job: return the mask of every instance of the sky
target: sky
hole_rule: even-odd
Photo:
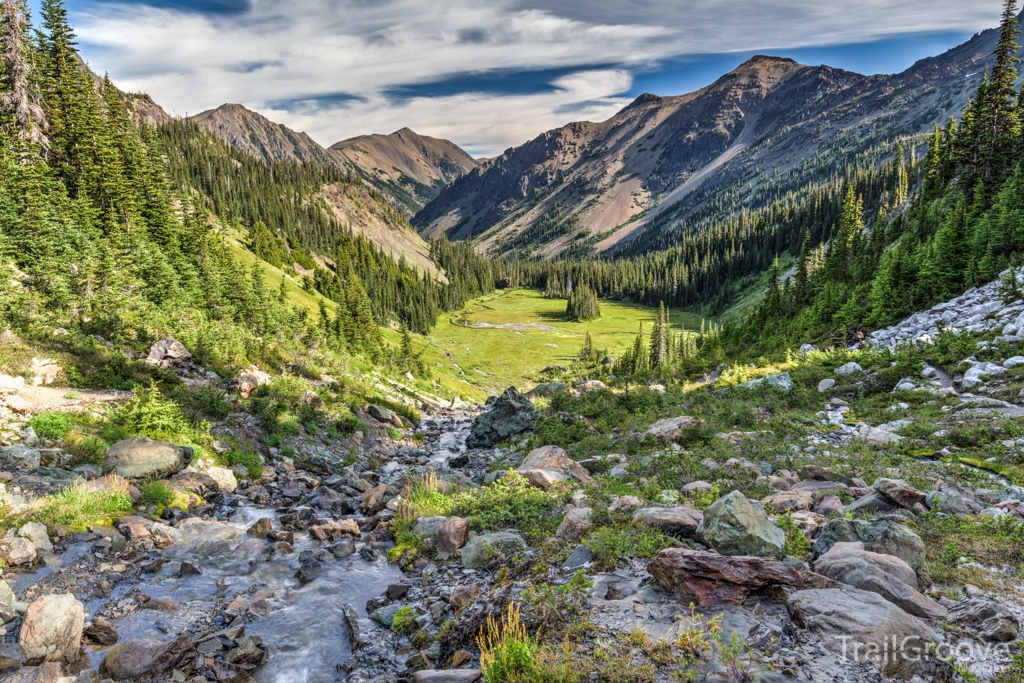
[[[492,156],[572,120],[606,120],[639,94],[678,95],[703,87],[757,53],[789,57],[810,65],[824,64],[868,74],[901,72],[919,59],[939,53],[998,23],[1000,0],[522,0],[65,0],[83,57],[97,73],[108,73],[121,89],[148,93],[171,115],[192,115],[228,102],[239,103],[291,128],[307,132],[324,146],[362,134],[389,133],[407,126],[422,134],[453,140],[475,156]]]

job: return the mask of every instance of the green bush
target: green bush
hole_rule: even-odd
[[[394,440],[401,440],[402,436],[400,431],[393,427],[389,427],[387,430],[388,435]]]
[[[48,527],[67,526],[72,532],[85,531],[92,525],[108,526],[117,518],[130,513],[133,507],[126,485],[120,488],[96,492],[82,487],[70,487],[59,490],[37,501],[27,515],[5,520],[4,526],[18,526],[28,521],[36,521],[44,524]]]
[[[71,415],[65,413],[44,411],[35,414],[28,421],[28,425],[32,427],[38,436],[45,438],[63,438],[75,425],[75,418]]]
[[[249,480],[256,480],[261,478],[263,473],[263,466],[257,454],[247,451],[240,451],[234,450],[223,455],[224,462],[230,467],[239,464],[245,466],[248,471]]]
[[[340,433],[348,435],[360,430],[366,435],[368,432],[368,428],[365,422],[355,416],[350,414],[342,417],[335,421],[335,427]]]
[[[150,479],[140,483],[138,487],[142,495],[141,501],[146,505],[166,506],[172,504],[176,497],[173,491],[170,490],[164,482],[158,480]]]
[[[411,607],[406,606],[398,610],[395,614],[392,623],[392,628],[396,633],[403,634],[411,633],[416,628],[415,613]]]
[[[529,537],[536,539],[553,535],[560,521],[559,511],[568,499],[568,489],[556,486],[549,492],[533,487],[523,476],[515,472],[509,472],[506,476],[489,486],[456,494],[452,499],[450,514],[468,518],[471,526],[477,529],[496,530],[513,527]]]
[[[590,549],[594,556],[595,567],[603,571],[612,571],[617,568],[619,562],[629,557],[642,558],[651,558],[667,546],[667,542],[663,534],[647,527],[633,527],[625,526],[620,528],[606,527],[597,529],[584,538],[583,545]]]
[[[209,425],[205,422],[195,426],[191,425],[185,418],[180,408],[175,402],[164,397],[158,388],[154,385],[147,391],[139,387],[134,389],[130,400],[114,410],[110,416],[109,424],[104,427],[102,435],[109,442],[115,442],[122,439],[137,436],[144,436],[160,441],[201,445],[209,440]]]

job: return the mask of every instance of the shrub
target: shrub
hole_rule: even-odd
[[[35,414],[28,421],[28,425],[32,427],[38,436],[45,438],[63,438],[75,425],[75,420],[73,416],[65,413],[44,411]]]
[[[142,495],[141,501],[148,505],[167,506],[173,503],[176,497],[174,492],[170,490],[164,482],[154,479],[150,479],[140,483],[138,487]]]
[[[783,554],[806,560],[810,554],[811,544],[809,540],[793,520],[791,515],[788,511],[787,513],[778,517],[776,521],[777,526],[785,532],[786,539],[786,543]]]
[[[131,399],[113,411],[110,417],[110,424],[104,430],[104,436],[111,442],[133,436],[145,436],[156,440],[183,443],[199,443],[206,440],[204,436],[210,430],[206,422],[194,427],[188,423],[177,404],[163,396],[158,387],[154,385],[147,391],[139,387],[133,390]]]
[[[582,543],[594,553],[595,567],[603,571],[613,571],[623,559],[630,557],[643,558],[652,557],[666,547],[666,541],[663,534],[647,527],[633,527],[628,526],[620,528],[606,527],[599,528],[588,535]]]
[[[226,418],[232,412],[232,404],[228,402],[226,393],[213,387],[207,386],[202,386],[181,392],[180,396],[181,410],[192,422],[199,422],[204,416],[217,420]]]
[[[346,415],[336,420],[335,426],[338,431],[343,434],[351,434],[357,431],[361,431],[365,434],[369,432],[367,425],[361,420],[354,415]]]
[[[250,480],[256,480],[261,478],[263,473],[263,465],[257,454],[247,451],[239,451],[235,450],[227,453],[223,456],[224,461],[229,467],[235,465],[240,464],[246,467],[248,474]]]
[[[457,494],[453,498],[450,514],[468,518],[472,526],[478,529],[497,530],[513,527],[519,530],[525,535],[536,539],[552,535],[557,528],[560,518],[558,511],[568,499],[567,488],[555,486],[549,493],[534,487],[521,475],[510,471],[506,476],[489,486]]]
[[[398,610],[395,614],[392,623],[392,628],[396,633],[403,634],[411,633],[416,628],[415,613],[411,607],[406,606]]]
[[[512,683],[531,680],[533,671],[537,665],[538,644],[528,635],[526,628],[522,621],[519,605],[513,602],[509,604],[500,621],[496,621],[490,614],[478,638],[478,646],[481,653],[480,660],[483,680],[487,683]]]

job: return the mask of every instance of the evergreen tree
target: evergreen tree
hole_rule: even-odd
[[[650,358],[650,369],[659,369],[667,363],[669,354],[669,325],[665,308],[664,303],[660,303],[658,315],[654,326],[651,333],[649,350]]]
[[[12,118],[17,136],[45,150],[49,143],[45,134],[48,124],[41,103],[41,96],[33,78],[33,71],[28,38],[28,25],[22,6],[14,0],[2,0],[0,7],[0,58],[5,66],[3,81],[5,88],[0,94],[0,115],[7,114]]]

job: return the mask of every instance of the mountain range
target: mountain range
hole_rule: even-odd
[[[915,137],[959,114],[991,58],[997,35],[992,29],[937,57],[924,59],[900,74],[866,76],[826,66],[809,67],[788,59],[758,55],[704,89],[685,95],[665,98],[645,93],[609,120],[600,123],[578,122],[550,131],[477,167],[448,186],[412,220],[424,236],[475,240],[479,247],[498,255],[516,249],[550,257],[572,249],[583,252],[659,248],[658,235],[726,199],[727,210],[756,207],[774,198],[763,193],[764,187],[773,187],[774,197],[823,179],[868,150],[879,151],[897,139]]]

